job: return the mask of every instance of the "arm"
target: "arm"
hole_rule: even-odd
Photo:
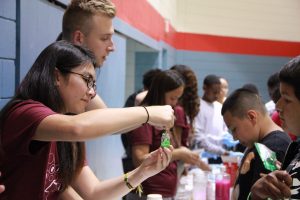
[[[210,137],[208,140],[208,135],[210,135],[210,134],[205,132],[205,120],[202,116],[201,118],[200,111],[199,113],[195,119],[195,125],[194,142],[192,143],[197,144],[199,144],[198,147],[203,148],[207,151],[221,155],[225,154],[227,153],[224,148],[220,145],[221,141],[222,138],[219,139]]]
[[[83,198],[70,186],[60,195],[59,200],[83,200]]]
[[[95,110],[93,109],[98,109],[107,108],[107,107],[105,103],[101,98],[99,95],[96,95],[91,101],[88,105],[86,109],[86,111]]]
[[[147,113],[143,107],[133,107],[129,108],[115,108],[99,109],[82,113],[77,115],[69,116],[71,115],[53,114],[43,119],[37,128],[33,140],[50,141],[83,141],[110,134],[123,131],[123,130],[139,126],[146,122],[147,118]],[[149,119],[148,123],[151,125],[161,127],[172,127],[174,122],[174,117],[172,108],[169,106],[151,106],[147,108],[149,115]]]
[[[130,191],[124,181],[124,177],[122,176],[108,180],[102,181],[100,182],[88,166],[85,166],[72,185],[77,192],[85,199],[105,199],[107,200],[120,198],[125,195]],[[128,174],[128,180],[130,184],[134,187],[138,186],[141,182],[165,169],[171,159],[172,149],[165,148],[163,149],[159,148],[159,149],[153,152],[147,156],[140,166]]]
[[[260,200],[265,199],[269,197],[273,199],[282,199],[288,197],[290,197],[291,194],[290,187],[292,183],[292,179],[289,174],[285,171],[275,171],[266,175],[261,178],[252,186],[251,191],[251,199],[254,200]]]
[[[178,148],[177,148],[173,150],[172,156],[172,160],[171,161],[177,160],[181,160],[185,163],[195,165],[201,169],[205,171],[210,171],[210,167],[204,162],[203,162],[199,156],[199,153],[191,151],[191,150],[183,146]]]
[[[0,185],[0,193],[4,192],[5,188],[5,186],[4,185]],[[1,173],[0,171],[0,175],[1,177]]]

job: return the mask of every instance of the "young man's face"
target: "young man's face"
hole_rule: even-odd
[[[281,97],[277,103],[276,106],[279,112],[280,118],[283,124],[283,126],[286,126],[289,131],[294,134],[299,136],[300,134],[300,122],[299,124],[300,116],[300,103],[299,99],[295,96],[294,92],[294,88],[290,85],[285,83],[280,82],[280,89]]]
[[[256,138],[257,135],[256,130],[254,125],[248,117],[241,118],[233,116],[228,110],[223,116],[225,122],[227,126],[229,131],[233,136],[233,137],[235,140],[239,140],[241,144],[248,147],[252,147],[254,143],[257,139]]]
[[[89,48],[95,54],[97,63],[97,66],[102,66],[104,61],[105,61],[110,52],[114,51],[115,47],[112,38],[113,33],[114,35],[114,28],[112,22],[112,18],[105,16],[101,14],[97,14],[92,17],[91,23],[90,27],[91,29],[88,34],[84,37],[84,42],[83,44]]]
[[[221,84],[214,84],[210,86],[205,86],[203,87],[204,91],[204,95],[203,99],[207,101],[212,103],[213,102],[217,100],[220,94],[221,88]]]

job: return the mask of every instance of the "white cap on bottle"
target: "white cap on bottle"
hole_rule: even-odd
[[[147,200],[162,200],[162,195],[158,194],[148,194],[147,196]]]

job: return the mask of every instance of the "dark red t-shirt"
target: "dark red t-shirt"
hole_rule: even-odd
[[[13,106],[9,111],[4,123],[4,127],[2,135],[2,143],[5,153],[5,157],[0,169],[2,174],[0,183],[4,184],[6,188],[5,192],[0,195],[0,199],[7,199],[11,200],[18,199],[24,199],[28,200],[43,199],[53,200],[58,198],[60,184],[57,178],[58,172],[58,156],[55,142],[44,142],[32,140],[38,125],[44,118],[55,113],[49,108],[38,102],[30,100],[26,100]]]
[[[142,183],[143,189],[145,195],[153,193],[161,194],[164,197],[171,197],[175,196],[176,189],[177,183],[177,165],[175,161],[169,164],[166,169],[155,175],[149,178]],[[146,124],[134,130],[127,135],[130,146],[139,145],[150,145],[150,152],[154,151],[160,147],[161,142],[162,130],[159,130],[152,126],[148,124]],[[188,126],[186,123],[186,119],[183,110],[179,105],[174,108],[175,115],[176,117],[175,126],[179,126],[183,128],[183,131],[181,143],[187,140]],[[174,142],[171,137],[171,142],[174,146]]]

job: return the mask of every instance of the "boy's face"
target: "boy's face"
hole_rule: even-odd
[[[213,102],[217,100],[220,94],[221,88],[221,84],[214,84],[210,86],[205,86],[203,87],[204,91],[204,99],[207,101],[212,103]]]
[[[92,17],[91,24],[89,33],[84,37],[84,40],[83,45],[84,45],[91,50],[95,54],[98,67],[99,66],[101,66],[106,59],[110,52],[114,51],[115,47],[112,38],[113,33],[114,35],[114,28],[112,22],[112,18],[105,16],[101,14],[97,14]]]
[[[243,118],[236,117],[232,115],[228,110],[223,116],[225,122],[230,132],[235,140],[239,140],[241,144],[248,147],[252,147],[255,141],[256,142],[257,140],[257,136],[258,134],[255,128],[255,125],[248,116],[246,116]]]
[[[289,131],[294,134],[299,136],[300,134],[300,122],[299,124],[300,116],[300,103],[299,99],[295,96],[294,92],[294,88],[290,85],[285,83],[280,82],[280,89],[281,97],[277,103],[276,106],[279,112],[280,118],[283,124],[283,126],[286,126]]]

